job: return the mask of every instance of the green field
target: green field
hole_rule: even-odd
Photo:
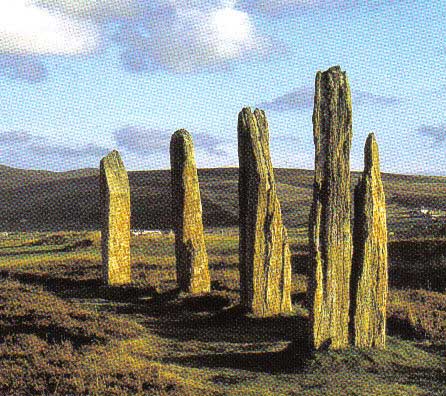
[[[238,237],[235,229],[212,229],[206,236],[212,279],[212,293],[194,297],[176,291],[173,237],[169,235],[132,237],[132,284],[124,287],[106,287],[101,284],[99,232],[13,233],[0,237],[0,393],[4,395],[165,395],[336,395],[345,394],[368,395],[445,395],[446,388],[446,238],[395,240],[390,241],[390,301],[388,307],[388,348],[384,351],[351,349],[341,352],[323,351],[312,354],[307,350],[306,335],[307,308],[305,302],[307,255],[305,226],[290,230],[293,259],[293,315],[260,320],[243,314],[238,307]]]

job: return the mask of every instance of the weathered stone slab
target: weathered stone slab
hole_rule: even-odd
[[[310,344],[314,348],[328,347],[334,349],[345,348],[348,344],[349,304],[350,278],[352,258],[350,175],[350,151],[352,135],[352,112],[350,90],[346,74],[337,66],[316,74],[313,120],[313,128],[315,148],[315,168],[313,201],[310,214],[309,229],[310,258],[311,262],[308,290],[308,296],[310,315]]]
[[[380,170],[378,147],[374,134],[370,133],[365,144],[364,172],[355,189],[354,228],[353,240],[354,248],[352,274],[352,293],[351,297],[352,309],[352,326],[354,343],[356,347],[368,348],[372,347],[385,348],[386,338],[386,308],[388,287],[387,234],[385,197]]]
[[[239,266],[240,270],[241,305],[247,310],[257,316],[262,317],[291,312],[291,273],[290,252],[287,240],[287,233],[282,221],[280,204],[277,195],[273,169],[270,156],[268,123],[264,111],[256,109],[253,114],[249,108],[245,108],[239,113],[238,124],[239,180],[240,262]]]
[[[208,265],[208,258],[205,244],[202,217],[202,209],[197,171],[194,154],[193,139],[188,131],[182,129],[175,132],[172,136],[170,146],[171,172],[172,198],[172,217],[175,234],[175,248],[177,272],[177,279],[180,290],[191,293],[202,293],[210,291],[210,275]]]
[[[113,151],[100,161],[100,188],[102,231],[101,237],[102,241],[102,255],[103,277],[105,284],[110,285],[126,284],[131,282],[130,249],[130,190],[128,176],[121,158],[117,151]]]

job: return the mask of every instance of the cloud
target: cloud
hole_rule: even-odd
[[[237,1],[229,0],[191,0],[185,1],[169,0],[3,0],[0,3],[0,54],[29,56],[44,55],[74,55],[94,53],[103,45],[117,44],[121,49],[121,60],[125,69],[134,72],[144,72],[159,69],[180,73],[188,73],[203,70],[214,71],[224,69],[233,61],[267,56],[275,45],[270,38],[260,35],[256,30],[248,11],[243,11],[236,7]]]
[[[74,147],[57,144],[45,137],[37,136],[25,131],[5,131],[0,133],[0,144],[2,157],[2,161],[8,161],[11,165],[23,167],[27,168],[32,167],[36,167],[52,169],[57,169],[84,166],[91,166],[93,160],[96,165],[102,156],[106,155],[109,149],[90,143],[80,146]]]
[[[396,97],[385,96],[383,95],[378,95],[363,91],[353,91],[352,96],[353,105],[397,105],[401,103],[400,99]]]
[[[4,76],[14,80],[25,81],[31,83],[36,83],[44,81],[48,75],[47,69],[40,56],[45,55],[75,55],[91,53],[99,48],[101,41],[99,27],[89,22],[71,18],[62,14],[57,14],[46,9],[40,8],[31,0],[1,0],[0,5],[0,76]]]
[[[58,145],[48,145],[47,141],[44,141],[38,144],[34,144],[30,145],[30,150],[32,154],[41,157],[47,156],[52,157],[56,156],[72,158],[101,157],[107,154],[109,150],[91,143],[78,147],[73,148],[73,147]]]
[[[194,143],[195,147],[203,150],[209,154],[213,155],[222,156],[226,156],[226,151],[218,147],[226,142],[226,141],[208,134],[198,133],[193,135]]]
[[[56,11],[75,18],[87,19],[91,19],[99,21],[104,21],[110,19],[118,19],[141,18],[151,12],[155,12],[156,9],[170,7],[170,0],[33,0],[34,5],[44,8],[48,10]]]
[[[251,57],[264,57],[269,53],[272,47],[271,40],[258,34],[248,13],[236,9],[233,2],[213,2],[194,1],[184,3],[174,2],[175,13],[170,13],[155,21],[150,19],[142,23],[124,24],[115,35],[115,40],[122,48],[122,60],[128,71],[138,72],[159,69],[163,69],[179,73],[189,73],[204,70],[214,70],[227,67],[228,63],[240,59],[247,59]]]
[[[299,109],[300,110],[310,109],[313,107],[314,97],[314,88],[309,86],[305,86],[297,89],[291,92],[267,102],[263,102],[258,105],[258,107],[266,110],[279,111],[283,111]]]
[[[11,145],[9,144],[17,145],[25,143],[29,143],[33,138],[28,132],[16,130],[17,131],[11,131],[1,132],[0,135],[0,144],[3,145]]]
[[[114,132],[114,137],[119,149],[123,149],[129,152],[134,153],[140,156],[146,156],[154,153],[163,155],[169,157],[169,146],[172,133],[166,130],[150,129],[138,126],[128,126]],[[202,150],[210,154],[220,156],[226,155],[223,149],[218,148],[226,141],[208,134],[200,133],[194,133],[192,136],[194,141],[194,145],[197,150]]]
[[[0,52],[8,54],[30,55],[74,55],[90,53],[98,49],[100,38],[98,29],[94,24],[69,17],[60,13],[53,13],[46,9],[40,8],[26,0],[3,0],[0,4]]]
[[[250,10],[263,15],[273,17],[280,17],[292,15],[296,13],[314,12],[320,10],[326,12],[329,10],[340,12],[352,9],[375,9],[393,2],[391,2],[384,0],[376,0],[372,1],[368,0],[278,0],[274,1],[268,0],[241,0],[241,8],[245,10]]]
[[[259,13],[271,16],[280,16],[295,10],[305,10],[313,8],[316,6],[319,6],[327,2],[323,0],[279,0],[275,1],[261,0],[245,0],[241,2],[243,9],[250,9],[255,11]]]
[[[32,83],[38,83],[46,80],[48,73],[46,66],[41,60],[35,57],[31,56],[16,55],[0,54],[0,76],[2,75],[15,80],[20,80]]]
[[[305,86],[270,101],[263,102],[258,105],[258,107],[266,110],[278,111],[279,112],[293,110],[303,110],[312,109],[314,104],[314,88],[309,86]],[[353,106],[372,105],[378,106],[383,105],[397,105],[401,102],[399,98],[378,95],[363,91],[352,91],[352,102]]]
[[[435,126],[430,126],[424,125],[419,128],[418,128],[417,132],[422,136],[429,137],[427,138],[433,139],[433,143],[436,144],[442,143],[446,141],[446,123],[445,125]]]

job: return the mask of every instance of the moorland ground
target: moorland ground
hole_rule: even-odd
[[[312,354],[307,350],[306,265],[307,256],[305,235],[299,229],[290,231],[293,255],[293,315],[258,320],[238,310],[238,238],[234,230],[224,230],[206,235],[212,279],[212,293],[199,296],[189,296],[176,291],[174,259],[174,237],[166,235],[132,237],[132,285],[107,288],[101,284],[100,239],[98,232],[15,233],[0,239],[0,393],[7,395],[45,395],[196,394],[361,395],[445,395],[446,384],[446,239],[390,241],[390,294],[388,310],[388,347],[386,351],[349,349],[341,352],[323,351]]]
[[[47,180],[29,173],[3,178],[0,183],[10,194],[3,194],[0,199],[13,205],[5,208],[2,219],[15,219],[0,237],[0,395],[97,395],[148,394],[197,395],[227,394],[328,395],[352,394],[365,395],[445,395],[446,391],[446,239],[444,222],[421,217],[416,213],[419,207],[443,208],[446,198],[446,178],[385,175],[390,234],[389,255],[390,291],[388,309],[388,346],[386,350],[309,351],[307,347],[307,306],[305,301],[308,261],[306,216],[310,204],[312,175],[309,171],[281,170],[277,172],[284,216],[289,228],[293,268],[292,296],[294,311],[291,315],[265,319],[250,317],[239,310],[238,245],[236,193],[236,170],[201,171],[207,246],[210,260],[212,292],[198,296],[191,296],[177,292],[175,278],[174,239],[170,234],[132,236],[132,284],[120,287],[104,287],[101,282],[100,236],[98,231],[32,231],[54,222],[58,228],[70,229],[96,222],[97,205],[82,207],[86,196],[95,197],[97,176],[73,173],[62,175],[46,174]],[[169,215],[159,210],[168,208],[169,179],[161,172],[131,172],[133,187],[133,228],[161,228]],[[10,232],[14,225],[30,229],[26,232]],[[27,203],[26,210],[19,211],[19,202]],[[19,184],[20,177],[28,177],[28,183]],[[64,216],[58,204],[67,211]]]

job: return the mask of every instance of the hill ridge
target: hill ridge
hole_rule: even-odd
[[[47,171],[24,170],[0,165],[0,230],[10,231],[14,230],[99,229],[99,207],[98,170],[93,168],[82,169],[58,173]],[[132,199],[132,228],[170,229],[170,170],[129,171]],[[402,217],[422,206],[434,209],[446,210],[446,178],[437,176],[414,176],[382,173],[384,182],[390,222],[394,222],[398,216]],[[237,227],[238,215],[238,167],[228,168],[203,168],[198,170],[202,194],[204,221],[206,227]],[[313,171],[305,169],[275,168],[275,174],[286,227],[300,227],[306,225],[312,198]],[[356,182],[359,172],[352,172],[352,185]]]

